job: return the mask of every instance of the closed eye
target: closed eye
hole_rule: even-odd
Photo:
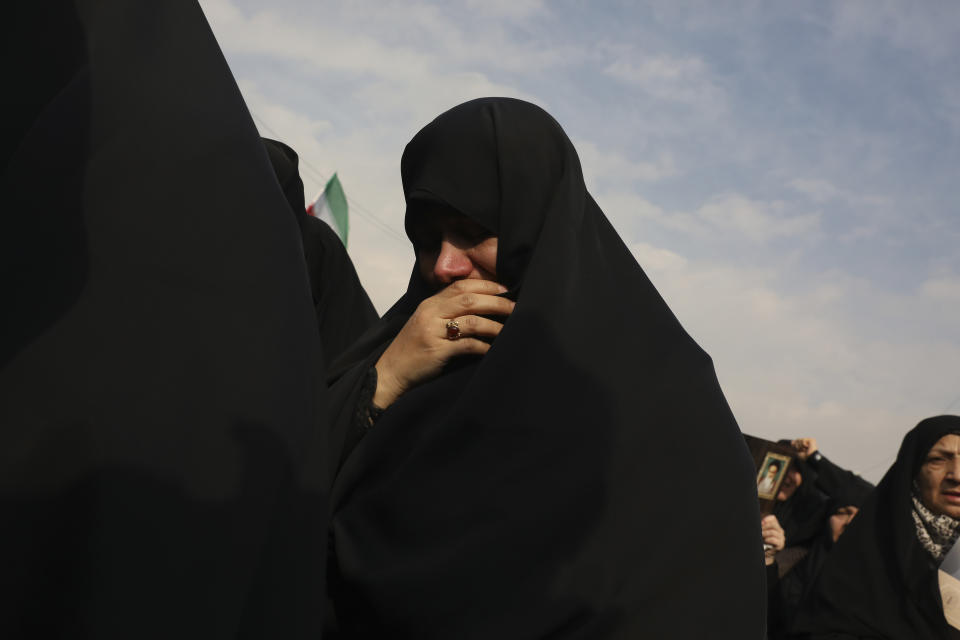
[[[435,230],[422,228],[414,234],[413,241],[414,247],[416,252],[423,252],[428,253],[437,251],[440,246],[440,234]]]

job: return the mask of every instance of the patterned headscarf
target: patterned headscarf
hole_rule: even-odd
[[[926,507],[919,498],[919,489],[915,481],[912,498],[913,506],[912,515],[916,530],[918,540],[923,547],[934,559],[938,565],[960,536],[960,520],[944,514],[940,515],[935,514]]]

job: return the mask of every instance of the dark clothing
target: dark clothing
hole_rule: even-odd
[[[317,638],[321,627],[327,508],[324,462],[326,392],[319,345],[295,221],[273,177],[266,154],[220,50],[196,2],[184,2],[54,1],[16,4],[4,21],[4,79],[17,111],[0,187],[3,204],[2,250],[4,303],[0,379],[0,638]]]
[[[310,282],[316,318],[320,333],[325,361],[333,363],[361,336],[378,322],[379,316],[361,283],[351,259],[337,234],[326,222],[309,215],[299,217],[300,228]]]
[[[789,499],[775,502],[772,512],[784,530],[787,546],[808,546],[820,533],[828,515],[831,504],[829,497],[821,491],[813,480],[814,474],[804,467],[801,472],[803,480]],[[794,465],[800,466],[802,462],[794,461]]]
[[[350,257],[337,234],[324,222],[306,213],[303,183],[298,171],[298,157],[295,151],[287,145],[277,141],[265,138],[263,140],[280,186],[299,224],[307,270],[325,360],[332,363],[361,335],[375,324],[379,317],[360,281]]]
[[[576,152],[558,124],[539,107],[517,100],[495,98],[470,101],[439,116],[408,143],[401,163],[409,235],[423,201],[441,203],[462,213],[498,236],[496,276],[518,303],[487,355],[452,361],[442,375],[407,392],[388,408],[344,460],[334,486],[332,587],[342,627],[347,637],[442,638],[711,638],[744,640],[763,638],[765,595],[753,465],[742,436],[720,390],[710,359],[687,335],[585,188]],[[339,441],[346,437],[367,372],[430,290],[415,268],[407,292],[349,355],[353,363],[333,387]],[[713,460],[710,482],[689,470],[701,460]],[[713,544],[704,546],[702,522],[724,522],[711,533]]]
[[[807,596],[819,573],[833,545],[828,523],[825,521],[822,533],[803,546],[787,547],[777,555],[777,560],[768,570],[768,637],[772,640],[779,640],[788,637],[787,633],[803,601]]]
[[[874,486],[854,473],[837,466],[819,452],[805,460],[793,459],[791,468],[799,472],[802,478],[800,485],[788,500],[775,503],[773,510],[785,532],[787,546],[808,546],[821,534],[827,518],[836,508],[849,505],[859,506],[872,490]],[[780,444],[789,444],[791,440],[780,440]]]
[[[811,472],[813,481],[816,487],[826,495],[831,501],[832,511],[837,508],[850,505],[859,507],[874,488],[872,484],[858,475],[837,465],[821,454],[813,456],[806,461],[806,468]]]
[[[768,625],[770,638],[781,638],[789,627],[803,600],[812,586],[832,546],[829,518],[837,508],[850,505],[859,506],[874,487],[857,475],[838,466],[819,453],[804,461],[793,461],[804,480],[788,501],[776,503],[773,510],[785,532],[787,548],[777,555],[777,574],[775,580],[768,580]]]
[[[955,640],[960,637],[960,632],[949,626],[944,618],[937,579],[937,567],[918,541],[912,515],[912,485],[927,452],[943,436],[951,433],[960,434],[960,416],[942,416],[922,421],[905,436],[896,460],[830,552],[810,595],[797,617],[793,630],[798,637],[815,639],[838,638],[844,639],[877,638],[888,640]]]

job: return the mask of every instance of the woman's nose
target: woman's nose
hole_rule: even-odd
[[[947,477],[956,482],[960,482],[960,455],[954,456],[952,460],[948,463]]]
[[[456,280],[466,278],[473,270],[473,263],[465,251],[446,239],[442,239],[439,254],[434,267],[434,275],[441,282],[448,284]]]

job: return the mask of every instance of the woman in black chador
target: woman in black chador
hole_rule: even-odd
[[[332,362],[361,335],[375,323],[379,317],[360,281],[350,257],[337,234],[323,221],[308,214],[305,209],[304,188],[298,169],[298,155],[290,146],[278,141],[263,137],[263,142],[278,182],[299,226],[307,272],[325,361]]]
[[[331,586],[342,631],[348,637],[483,638],[684,638],[757,639],[763,636],[765,598],[754,471],[739,430],[718,385],[710,359],[684,331],[585,188],[577,153],[559,125],[539,107],[515,99],[491,98],[468,102],[443,114],[419,132],[406,148],[400,166],[407,205],[406,228],[417,258],[406,294],[344,358],[334,387],[335,441],[343,445],[333,492]]]
[[[296,221],[290,213],[238,88],[198,4],[194,1],[134,2],[56,0],[6,3],[2,64],[7,111],[0,178],[2,212],[0,288],[4,293],[0,321],[0,639],[316,639],[321,634],[327,533],[326,407],[325,370]]]
[[[938,567],[960,533],[960,475],[956,472],[960,459],[960,416],[940,416],[923,420],[905,436],[896,460],[834,547],[826,561],[809,600],[798,616],[794,628],[798,638],[849,640],[858,639],[911,640],[957,640],[960,632],[949,626],[945,618],[938,585]]]

